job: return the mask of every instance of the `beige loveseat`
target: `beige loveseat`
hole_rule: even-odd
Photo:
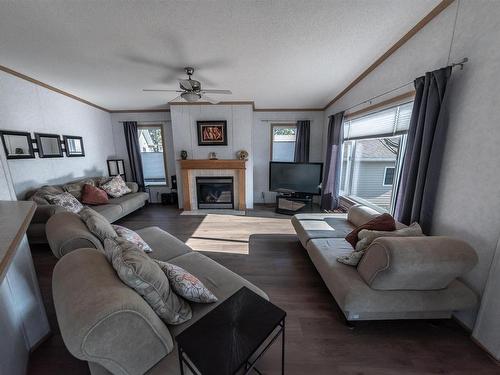
[[[64,211],[63,208],[50,204],[44,197],[48,194],[59,194],[65,192],[69,192],[80,200],[81,196],[81,191],[85,183],[91,183],[98,186],[105,181],[109,180],[109,177],[86,177],[60,185],[48,185],[29,191],[26,195],[25,199],[35,201],[37,208],[27,232],[30,243],[46,243],[45,227],[47,220],[57,212]],[[126,194],[118,198],[110,198],[108,204],[91,206],[94,210],[99,212],[111,222],[113,222],[144,206],[149,198],[148,194],[143,192],[138,192],[138,185],[133,182],[126,182],[127,186],[131,189],[131,193]]]
[[[47,224],[47,237],[54,254],[60,259],[54,269],[52,282],[54,302],[59,325],[65,345],[75,357],[87,361],[92,374],[143,374],[180,375],[175,336],[184,330],[238,290],[245,286],[267,299],[267,295],[254,285],[211,259],[195,251],[181,241],[157,227],[149,227],[136,231],[154,250],[149,255],[154,258],[180,266],[196,276],[218,297],[219,301],[212,304],[202,304],[192,303],[193,318],[181,325],[167,326],[154,312],[139,294],[122,283],[102,252],[102,244],[87,228],[78,215],[63,211],[50,218]]]
[[[380,214],[376,211],[364,206],[354,206],[346,214],[297,214],[291,220],[301,243],[348,321],[394,319],[431,319],[450,318],[454,311],[473,309],[477,304],[477,295],[458,278],[473,268],[478,260],[475,252],[466,242],[448,237],[432,236],[398,238],[394,237],[377,238],[369,247],[357,267],[346,265],[337,261],[337,257],[350,253],[354,249],[345,239],[345,235]],[[404,228],[403,224],[397,223],[397,228]]]

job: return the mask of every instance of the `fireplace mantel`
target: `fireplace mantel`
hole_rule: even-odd
[[[187,160],[179,160],[182,173],[183,205],[184,210],[188,211],[192,210],[191,203],[190,185],[192,182],[192,174],[193,170],[207,169],[214,170],[232,170],[236,172],[238,191],[238,202],[237,209],[242,211],[246,209],[246,185],[245,178],[246,162],[245,160],[231,159],[209,160],[211,159],[191,159]]]

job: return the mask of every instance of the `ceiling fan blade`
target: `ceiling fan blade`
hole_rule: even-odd
[[[148,92],[183,92],[182,90],[178,90],[162,89],[144,89],[141,91]]]
[[[179,79],[179,83],[180,83],[182,87],[188,91],[194,90],[193,89],[192,85],[190,81],[191,80],[184,79]]]
[[[203,99],[207,101],[212,104],[218,104],[220,101],[207,96],[202,93],[199,95],[201,95],[201,99]]]
[[[226,90],[208,89],[203,89],[202,92],[205,93],[222,94],[232,94],[231,90]]]

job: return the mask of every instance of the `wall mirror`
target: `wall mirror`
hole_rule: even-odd
[[[66,156],[69,157],[78,157],[85,156],[84,148],[83,143],[83,138],[78,136],[73,136],[63,135],[63,137],[65,148]]]
[[[35,136],[38,147],[39,158],[46,158],[63,157],[63,153],[60,140],[59,135],[53,134],[49,134],[35,133]]]
[[[27,132],[7,131],[3,131],[3,129],[0,133],[2,140],[3,145],[6,155],[7,159],[22,159],[35,158],[34,151],[32,144],[31,134]]]

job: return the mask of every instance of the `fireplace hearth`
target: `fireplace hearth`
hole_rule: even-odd
[[[234,185],[232,176],[224,177],[217,176],[217,177],[201,177],[196,177],[197,202],[199,209],[234,209]]]

